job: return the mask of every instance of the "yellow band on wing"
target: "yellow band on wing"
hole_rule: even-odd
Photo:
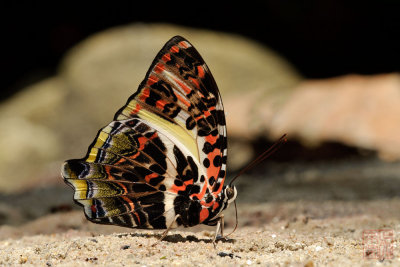
[[[75,191],[74,199],[77,200],[82,199],[86,199],[86,196],[88,188],[87,185],[86,180],[73,179],[69,179],[68,182],[74,187]]]
[[[88,162],[95,162],[96,157],[98,152],[97,148],[98,148],[102,147],[104,143],[107,139],[111,130],[111,128],[109,125],[102,129],[102,130],[99,134],[96,140],[96,142],[94,146],[94,148],[92,148],[86,160]]]
[[[174,124],[164,119],[156,114],[141,108],[137,115],[144,120],[152,124],[152,127],[158,130],[167,136],[172,137],[174,142],[177,141],[187,148],[196,159],[199,160],[199,155],[197,146],[196,139],[192,131],[186,130],[186,126],[181,124],[182,123],[176,122],[179,124]]]

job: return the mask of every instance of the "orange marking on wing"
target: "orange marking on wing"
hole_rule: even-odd
[[[209,111],[215,110],[216,109],[215,106],[211,106],[209,109]]]
[[[201,66],[197,66],[198,74],[200,78],[204,78],[205,77],[204,68]]]
[[[170,54],[168,52],[166,55],[165,53],[162,57],[162,60],[165,62],[167,62],[171,60]]]
[[[161,63],[159,63],[155,66],[154,70],[156,73],[160,73],[164,71],[165,67],[166,66]]]
[[[129,198],[125,196],[121,196],[121,198],[122,198],[127,202],[131,209],[131,211],[134,211],[135,210],[135,206],[131,199],[129,199]]]
[[[188,78],[192,81],[191,82],[196,86],[196,88],[200,89],[200,87],[199,83],[195,78],[191,77]]]
[[[107,180],[115,180],[115,178],[111,175],[110,170],[111,170],[111,166],[105,165],[104,168],[107,175]]]
[[[128,158],[132,159],[136,159],[140,154],[140,152],[138,152],[134,154],[134,155]]]
[[[159,80],[156,76],[152,75],[150,75],[148,79],[147,83],[149,86],[153,85],[153,84],[158,82]]]
[[[210,158],[211,163],[209,168],[207,168],[207,176],[210,177],[214,176],[215,179],[219,178],[217,177],[219,172],[219,167],[217,167],[213,166],[212,161],[213,157],[211,160]]]
[[[205,110],[204,113],[205,117],[207,117],[211,116],[211,113],[207,110]]]
[[[135,114],[136,114],[140,111],[141,107],[137,102],[136,107],[136,108],[131,111],[130,114],[134,115]]]
[[[118,160],[115,164],[115,165],[119,165],[126,162],[126,159],[124,158],[120,158],[120,160]]]
[[[213,205],[213,209],[212,207],[213,211],[217,209],[219,206],[219,204],[216,200]]]
[[[184,99],[181,95],[177,94],[176,93],[177,98],[185,105],[188,107],[190,107],[190,103]]]
[[[146,137],[142,136],[138,138],[139,144],[140,144],[139,149],[142,150],[144,149],[146,142],[147,144],[148,139]]]
[[[197,121],[201,119],[202,118],[204,117],[202,115],[198,115],[200,116],[195,117],[195,121]]]
[[[137,212],[132,213],[135,215],[138,221],[138,225],[141,225],[140,217]]]
[[[156,132],[149,138],[148,138],[144,136],[142,136],[138,138],[139,146],[139,150],[136,154],[131,157],[132,158],[134,159],[139,156],[141,149],[142,151],[149,140],[152,140],[158,136]]]
[[[199,223],[201,223],[208,218],[209,214],[209,213],[208,209],[204,208],[203,208],[200,213],[200,216]]]
[[[170,191],[174,193],[178,193],[178,191],[184,191],[187,185],[192,184],[193,184],[193,180],[189,180],[182,183],[184,184],[181,186],[177,186],[174,184],[170,189]]]
[[[150,174],[145,176],[145,179],[147,183],[149,183],[151,179],[160,176],[156,173],[152,173]]]
[[[121,183],[117,182],[117,183],[121,188],[122,186],[122,188],[124,192],[125,195],[126,193],[127,195],[128,191],[125,185]]]
[[[160,101],[159,99],[156,103],[156,107],[162,110],[164,107],[168,102],[162,99]]]
[[[180,41],[182,42],[177,43],[184,48],[188,48],[188,44],[184,41]]]
[[[187,96],[192,90],[188,87],[183,83],[183,82],[178,79],[173,78],[175,79],[174,80],[183,90],[186,94]]]
[[[138,213],[137,212],[133,212],[134,215],[135,213],[135,215],[138,220],[138,225],[139,225],[143,224],[140,222],[140,217]]]
[[[93,213],[96,213],[97,211],[97,209],[95,205],[93,203],[93,206],[92,204],[90,208]]]
[[[158,137],[158,136],[157,132],[153,132],[155,133],[148,139],[151,140],[152,140]]]
[[[170,51],[174,53],[178,53],[179,51],[179,47],[175,46],[172,46],[170,50]]]
[[[210,134],[211,135],[209,135],[205,137],[206,141],[207,143],[208,141],[211,145],[215,144],[216,141],[218,137],[218,135],[216,136],[214,136]]]
[[[141,93],[139,97],[140,101],[145,102],[145,101],[149,96],[150,92],[149,88],[144,88]],[[149,79],[150,81],[150,76]]]

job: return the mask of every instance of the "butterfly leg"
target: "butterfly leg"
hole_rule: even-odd
[[[161,237],[151,246],[153,247],[159,243],[161,241],[167,236],[167,234],[172,227],[173,225],[180,216],[181,215],[177,214],[172,222],[168,227],[162,234]]]
[[[218,221],[214,238],[212,242],[214,245],[215,248],[216,246],[216,242],[218,237],[219,231],[221,234],[219,238],[220,239],[224,238],[223,237],[224,227],[224,216],[222,213],[221,215],[218,219]]]

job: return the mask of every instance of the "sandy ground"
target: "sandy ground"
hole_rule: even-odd
[[[14,214],[9,218],[19,218],[19,225],[13,224],[4,213],[3,224],[0,228],[0,265],[67,266],[179,266],[211,266],[321,266],[399,266],[400,198],[395,195],[400,182],[394,182],[398,173],[399,164],[383,164],[374,162],[348,163],[329,168],[324,165],[302,168],[298,165],[286,170],[284,166],[269,166],[268,170],[261,170],[260,173],[268,172],[269,179],[262,179],[263,175],[254,174],[246,176],[238,185],[239,194],[238,203],[239,227],[227,240],[218,242],[215,249],[211,241],[215,228],[205,226],[172,230],[163,241],[152,247],[160,236],[161,231],[134,230],[111,226],[96,225],[87,221],[80,210],[69,210],[68,205],[64,208],[52,209],[52,213],[30,213],[29,217],[24,219]],[[393,231],[393,237],[385,247],[393,249],[393,255],[384,254],[380,259],[366,259],[375,256],[373,248],[368,250],[363,243],[363,230],[384,229]],[[16,203],[30,203],[39,210],[46,206],[44,201],[40,206],[23,197],[30,194],[21,194],[17,196],[3,196],[1,205],[12,204],[10,200],[20,199],[14,202],[14,212],[19,209],[27,213],[28,207]],[[70,198],[72,192],[64,186],[49,189],[57,194],[57,198],[51,199],[44,190],[38,192],[54,205],[59,205],[55,199],[64,199],[63,192]],[[227,228],[226,233],[230,232],[235,222],[234,210],[232,206],[225,214]],[[363,177],[365,183],[353,182]],[[39,199],[32,192],[31,199]],[[353,175],[353,179],[345,178]]]
[[[213,265],[220,266],[252,265],[293,266],[365,266],[375,265],[394,266],[400,264],[398,232],[400,228],[398,211],[400,207],[400,198],[382,201],[350,202],[330,201],[322,203],[300,202],[292,202],[273,204],[242,205],[239,211],[240,226],[226,241],[219,241],[215,249],[211,241],[214,229],[206,226],[187,229],[172,230],[165,240],[152,247],[160,236],[161,231],[128,230],[115,227],[96,225],[86,221],[81,212],[77,211],[48,215],[19,227],[2,226],[0,233],[3,239],[0,243],[0,265],[81,266],[97,265],[110,266],[170,266],[184,265],[205,266]],[[392,243],[394,256],[380,261],[376,259],[366,259],[366,252],[363,245],[363,229],[391,229],[396,233]],[[234,225],[234,215],[231,210],[227,215],[227,225]],[[340,211],[335,215],[331,213],[336,210]],[[321,219],[317,217],[324,217],[329,214],[328,218]],[[230,232],[231,226],[226,231]]]

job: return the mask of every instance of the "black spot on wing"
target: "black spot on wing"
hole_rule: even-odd
[[[159,176],[155,177],[151,179],[150,178],[149,184],[153,186],[155,186],[159,184],[164,180],[164,176]]]
[[[175,178],[174,183],[175,185],[179,187],[183,185],[183,181],[176,179]]]
[[[213,176],[212,175],[209,179],[209,183],[211,187],[213,185],[215,181],[215,177]]]
[[[184,196],[178,195],[174,200],[174,207],[175,213],[181,215],[178,219],[178,223],[183,225],[187,227],[189,226],[193,226],[199,224],[199,220],[200,212],[202,208],[199,202],[200,201],[195,201],[190,199],[188,196]]]
[[[168,98],[172,98],[173,102],[177,101],[177,98],[172,89],[171,85],[162,80],[159,80],[159,81],[151,85],[151,89],[163,95]]]
[[[222,156],[218,155],[214,157],[213,161],[213,165],[216,167],[220,167],[221,165],[221,157]]]
[[[203,161],[203,164],[205,168],[209,168],[210,166],[210,160],[207,158],[206,157]]]
[[[188,156],[188,161],[190,165],[190,167],[192,171],[191,175],[192,175],[193,182],[196,183],[198,179],[198,168],[196,164],[191,156]]]
[[[135,174],[128,172],[123,172],[121,176],[122,176],[122,178],[128,181],[137,182],[141,181],[140,180]],[[110,173],[112,173],[111,170]]]
[[[146,192],[153,192],[157,191],[157,189],[145,183],[134,183],[136,184],[132,184],[132,188],[133,192],[137,193]]]
[[[186,127],[188,130],[192,130],[196,125],[196,123],[194,119],[192,118],[194,117],[188,117],[188,119],[186,121]]]

